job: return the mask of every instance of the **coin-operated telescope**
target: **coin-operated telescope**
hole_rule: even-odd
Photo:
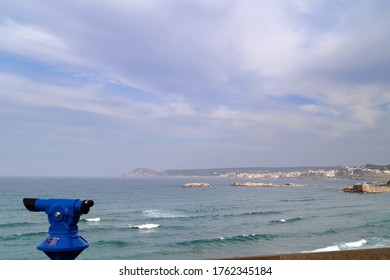
[[[24,198],[23,201],[25,207],[29,210],[34,212],[43,211],[47,214],[50,225],[49,230],[49,235],[40,242],[36,249],[43,251],[51,260],[74,260],[85,249],[89,246],[88,242],[82,237],[78,235],[78,228],[77,224],[82,214],[87,214],[94,203],[92,200],[69,199],[60,199],[52,198],[48,199],[30,198]]]

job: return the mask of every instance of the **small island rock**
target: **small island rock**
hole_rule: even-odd
[[[350,186],[343,188],[344,193],[345,192],[352,193],[379,193],[390,192],[390,186],[375,186],[364,183],[362,184],[354,184],[352,187]]]
[[[208,183],[186,183],[182,185],[182,187],[187,188],[199,188],[212,187],[212,185]]]
[[[236,187],[280,187],[299,186],[305,186],[302,184],[296,184],[292,183],[278,184],[269,183],[257,182],[236,182],[232,184],[231,185],[231,186]]]

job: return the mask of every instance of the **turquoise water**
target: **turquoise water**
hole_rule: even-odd
[[[202,178],[65,178],[20,178],[2,177],[0,181],[0,259],[47,259],[46,255],[36,249],[37,245],[47,234],[49,224],[46,215],[42,212],[31,212],[25,209],[22,202],[24,197],[93,199],[95,203],[88,214],[82,216],[79,223],[79,234],[89,242],[90,246],[77,259],[201,259],[314,251],[358,249],[380,247],[390,247],[390,193],[366,195],[345,193],[340,191],[343,186],[355,182],[334,180],[330,181],[293,181],[310,185],[303,187],[237,188],[229,186],[238,179]],[[181,188],[182,183],[203,181],[214,184],[214,188]],[[275,180],[276,184],[288,181]]]

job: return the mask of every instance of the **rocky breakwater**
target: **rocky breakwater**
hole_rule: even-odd
[[[236,187],[281,187],[298,186],[302,186],[304,185],[300,184],[289,183],[281,184],[265,183],[261,182],[236,182],[232,184],[231,185],[231,186]]]
[[[186,183],[182,185],[182,187],[187,188],[205,188],[212,187],[212,185],[208,183],[204,183],[203,182],[199,183]]]
[[[349,186],[344,188],[343,189],[344,192],[353,193],[379,193],[390,192],[390,186],[388,185],[378,185],[380,186],[371,185],[364,183],[362,184],[354,184],[353,186]]]

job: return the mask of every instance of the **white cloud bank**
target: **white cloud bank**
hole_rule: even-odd
[[[70,1],[52,4],[38,0],[32,7],[12,2],[0,4],[0,56],[16,62],[0,67],[0,101],[4,105],[0,112],[3,126],[28,125],[30,116],[43,123],[45,117],[53,119],[56,126],[93,126],[94,143],[98,143],[106,155],[119,153],[115,143],[122,148],[128,144],[135,147],[114,160],[113,169],[125,165],[136,167],[141,164],[173,168],[248,165],[285,165],[363,163],[372,161],[385,164],[390,152],[384,147],[389,135],[390,73],[390,24],[388,20],[390,5],[384,1],[220,1],[166,1]],[[83,142],[91,136],[90,129],[76,130]],[[79,115],[79,123],[73,120],[65,111]],[[31,138],[41,131],[29,129]],[[112,135],[112,143],[108,143],[106,135]],[[180,158],[181,153],[186,154],[187,161]],[[82,146],[73,148],[82,153]],[[159,153],[157,163],[152,157]],[[18,146],[6,146],[16,151]],[[342,157],[331,159],[332,154]],[[52,143],[49,135],[46,144]]]

